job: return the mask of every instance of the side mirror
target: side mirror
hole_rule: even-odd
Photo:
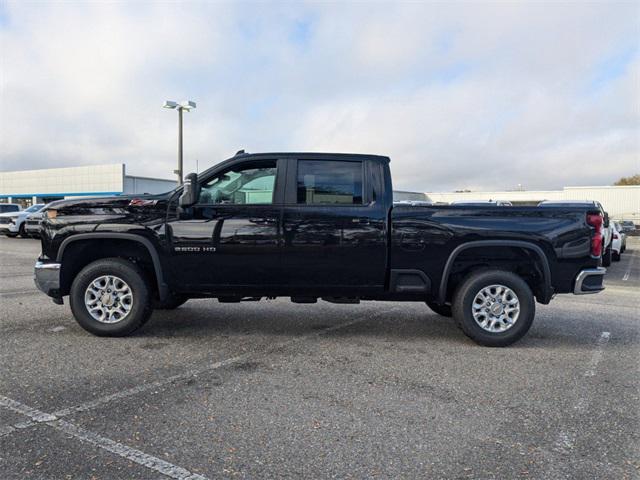
[[[607,229],[608,228],[610,223],[609,214],[606,212],[604,212],[604,225]]]
[[[188,207],[194,205],[198,200],[199,195],[199,191],[196,173],[191,173],[186,176],[183,188],[183,192],[179,199],[179,207]]]

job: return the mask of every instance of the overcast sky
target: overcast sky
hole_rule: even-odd
[[[569,185],[603,185],[640,171],[640,3],[455,3],[274,3],[10,2],[0,1],[1,78],[0,155],[2,170],[124,162],[130,174],[171,178],[176,160],[177,113],[160,108],[165,99],[197,101],[197,110],[185,115],[185,170],[205,169],[243,148],[250,152],[295,150],[375,153],[391,156],[395,188],[428,191],[463,189],[514,189],[519,183],[528,189],[551,189]]]

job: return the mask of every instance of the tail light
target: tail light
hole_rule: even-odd
[[[587,224],[594,228],[595,231],[591,239],[591,255],[594,257],[599,257],[602,255],[603,239],[603,218],[601,214],[587,214]]]

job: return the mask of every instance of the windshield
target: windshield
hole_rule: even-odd
[[[35,204],[24,211],[30,213],[38,211],[45,205],[43,204]]]

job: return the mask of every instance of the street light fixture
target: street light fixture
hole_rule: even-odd
[[[179,114],[178,145],[178,169],[173,171],[177,175],[179,184],[183,185],[183,110],[189,111],[196,108],[196,103],[192,101],[183,101],[179,103],[174,101],[166,100],[163,105],[163,108],[173,109],[177,109]]]

